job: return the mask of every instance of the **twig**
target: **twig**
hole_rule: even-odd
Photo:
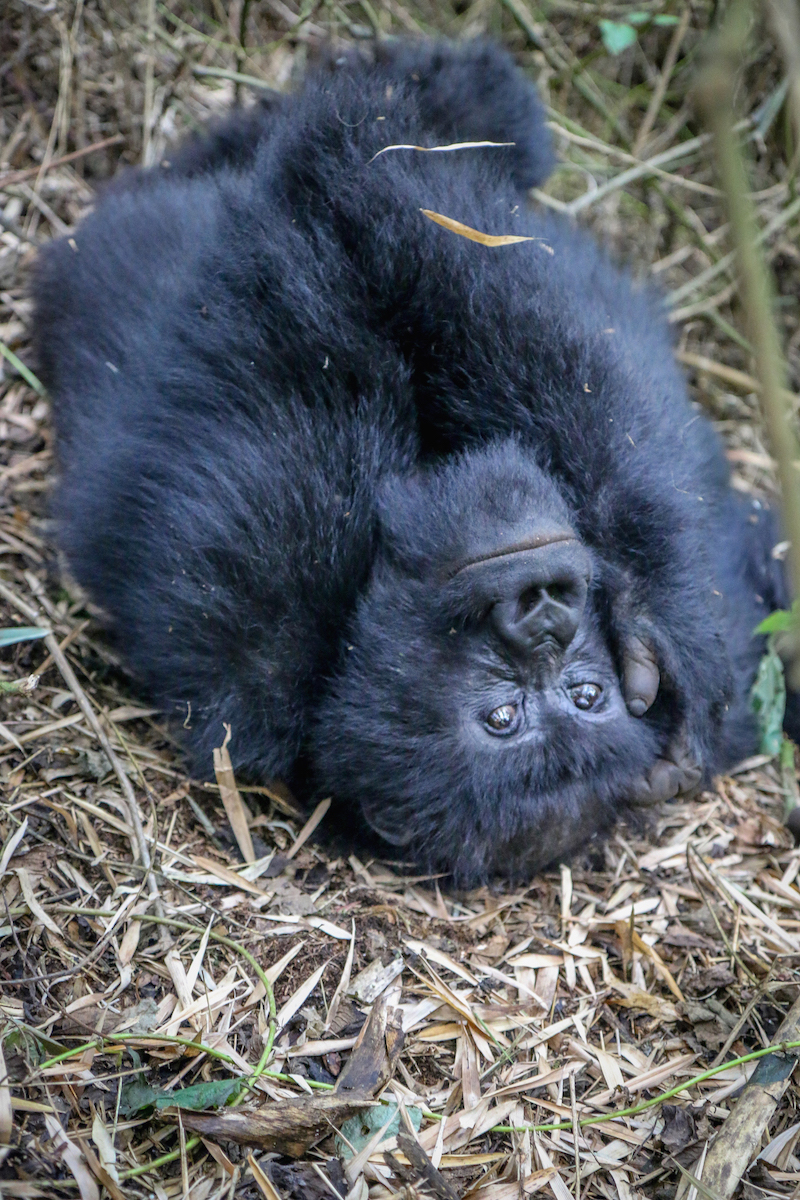
[[[198,77],[210,77],[223,79],[231,81],[238,85],[245,85],[252,88],[271,92],[275,90],[268,83],[254,76],[236,71],[199,65],[191,66],[192,74]]]
[[[678,351],[675,356],[681,363],[714,376],[729,384],[746,392],[761,392],[762,386],[759,380],[748,374],[704,356],[685,351]],[[781,393],[783,404],[797,406],[800,402],[800,397],[787,389],[783,389]]]
[[[789,78],[789,93],[795,137],[794,160],[795,168],[800,156],[800,14],[795,0],[767,0],[767,7],[780,49],[784,58]]]
[[[38,242],[36,238],[30,236],[18,226],[16,222],[7,217],[0,210],[0,228],[4,229],[9,232],[20,241],[26,242],[30,245],[36,246]]]
[[[594,150],[602,154],[639,167],[644,165],[642,158],[625,150],[590,137],[580,135],[573,132],[559,120],[552,119],[547,122],[549,128],[559,136],[577,146]],[[721,195],[718,188],[664,170],[655,165],[651,159],[648,163],[648,173],[660,179],[703,195],[715,197]]]
[[[609,109],[600,93],[584,76],[581,64],[568,48],[564,47],[566,54],[553,48],[542,34],[540,26],[534,19],[524,0],[501,0],[531,41],[557,71],[568,74],[579,92],[608,122],[622,139],[627,141],[627,135],[619,120]]]
[[[666,304],[671,307],[712,280],[730,267],[736,257],[735,252],[730,252],[685,284],[666,295]],[[797,197],[760,230],[754,233],[754,246],[760,246],[800,213],[800,197]],[[749,204],[749,197],[741,197]]]
[[[13,185],[84,157],[93,152],[123,142],[125,137],[121,134],[117,134],[101,140],[88,146],[59,157],[39,166],[12,172],[0,178],[0,189]]]
[[[572,1126],[574,1149],[574,1167],[575,1171],[574,1184],[574,1200],[580,1200],[581,1190],[580,1140],[579,1125],[577,1109],[575,1077],[574,1072],[569,1077],[570,1093],[570,1102],[572,1118]]]
[[[238,72],[241,72],[247,58],[246,47],[247,23],[250,4],[250,0],[241,0],[241,4],[239,17],[238,46],[236,51],[237,67]],[[237,81],[235,85],[235,97],[236,103],[240,103],[240,83]]]
[[[702,135],[672,147],[609,180],[594,190],[579,197],[567,206],[567,212],[574,215],[611,192],[626,186],[635,180],[656,173],[654,169],[666,163],[685,158],[699,150],[710,141],[709,135]]]
[[[0,681],[0,695],[6,695],[17,694],[26,695],[32,693],[38,685],[41,674],[33,674],[26,677],[16,679],[9,681]]]
[[[150,152],[152,133],[154,89],[155,51],[155,0],[147,0],[146,17],[146,37],[147,47],[144,92],[142,153],[141,161],[143,166],[148,166],[150,162]]]
[[[633,146],[634,155],[639,155],[647,140],[655,122],[676,64],[679,51],[691,19],[691,7],[688,3],[673,33],[659,78]]]

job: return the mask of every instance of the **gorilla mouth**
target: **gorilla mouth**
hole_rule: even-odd
[[[529,553],[558,543],[579,543],[578,537],[571,530],[555,529],[537,531],[521,540],[471,558],[459,561],[448,570],[447,579],[453,579],[462,572],[491,561]]]

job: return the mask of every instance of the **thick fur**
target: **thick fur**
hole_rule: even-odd
[[[656,761],[684,757],[710,774],[756,748],[747,696],[761,649],[752,628],[786,594],[770,549],[777,536],[771,513],[732,494],[718,439],[688,401],[656,297],[614,267],[590,238],[559,218],[528,210],[523,190],[544,180],[553,160],[535,91],[501,51],[487,45],[397,44],[367,59],[353,56],[314,71],[300,94],[252,109],[170,157],[171,166],[122,176],[72,238],[54,244],[40,257],[34,285],[39,366],[54,399],[61,477],[56,503],[60,542],[78,579],[102,608],[144,692],[185,722],[186,745],[197,771],[206,773],[225,722],[231,722],[234,766],[253,780],[280,776],[335,796],[391,844],[466,883],[494,873],[524,874],[568,852],[623,811]],[[518,664],[481,623],[480,607],[450,569],[485,534],[502,546],[522,517],[564,522],[577,532],[593,563],[589,600],[557,688],[527,691],[524,737],[487,738],[480,715],[520,686]],[[653,646],[662,675],[657,700],[642,718],[629,715],[619,685],[625,646],[633,637]],[[489,249],[438,227],[419,210],[440,212],[485,232],[522,234],[532,241]],[[604,688],[598,712],[580,712],[564,701],[564,681],[587,673]],[[485,140],[514,145],[428,154],[384,147]]]

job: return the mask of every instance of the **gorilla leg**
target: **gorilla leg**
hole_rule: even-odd
[[[550,136],[544,124],[544,111],[535,87],[514,64],[508,54],[489,42],[478,40],[456,45],[443,42],[427,43],[390,41],[379,44],[376,54],[376,66],[384,71],[390,83],[402,84],[413,94],[426,129],[444,142],[481,141],[514,143],[505,150],[487,151],[510,170],[516,189],[523,192],[544,182],[555,164]]]

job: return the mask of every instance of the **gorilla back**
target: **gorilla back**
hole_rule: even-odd
[[[73,236],[41,254],[34,282],[38,359],[54,405],[61,476],[56,501],[59,538],[75,576],[101,607],[140,687],[167,711],[178,715],[194,769],[204,774],[227,721],[235,768],[251,780],[280,776],[356,809],[384,842],[466,884],[496,873],[523,875],[567,854],[629,807],[689,791],[756,746],[747,697],[761,648],[751,629],[786,596],[770,550],[776,535],[770,513],[733,495],[716,436],[688,403],[656,298],[633,285],[582,232],[525,206],[525,190],[545,178],[552,159],[535,91],[503,53],[488,45],[397,44],[317,69],[299,94],[232,117],[208,139],[191,141],[166,168],[120,176]],[[488,249],[432,223],[420,209],[444,214],[482,231],[519,234],[529,241]],[[507,143],[425,155],[409,148],[455,141]]]

